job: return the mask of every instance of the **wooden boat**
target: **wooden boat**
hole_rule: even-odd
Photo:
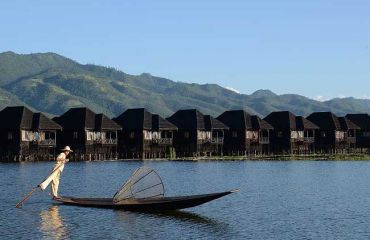
[[[169,197],[165,197],[165,192],[164,185],[161,178],[153,169],[144,166],[136,169],[132,175],[114,195],[112,198],[90,198],[66,197],[54,198],[54,200],[64,204],[81,206],[86,207],[112,208],[117,209],[121,209],[133,211],[164,211],[181,209],[194,207],[230,194],[239,191],[238,189],[229,191],[198,195],[183,196]],[[58,168],[55,168],[52,172],[42,183],[32,189],[15,207],[20,208],[23,204],[39,186],[43,191],[42,185],[47,186],[52,180]]]
[[[232,190],[230,191],[207,194],[186,196],[170,197],[161,197],[153,198],[137,199],[133,198],[124,200],[117,203],[113,202],[113,198],[86,198],[64,197],[58,198],[53,200],[69,205],[75,205],[85,207],[111,208],[116,209],[120,209],[132,211],[164,211],[181,209],[193,207],[197,206],[222,197],[238,191],[239,190]]]

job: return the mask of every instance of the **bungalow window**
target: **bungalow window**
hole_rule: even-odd
[[[149,131],[145,131],[143,132],[144,134],[144,139],[149,140],[151,140],[153,137],[153,133]]]
[[[130,132],[129,137],[130,139],[134,139],[135,137],[135,132]]]
[[[224,137],[224,132],[220,130],[218,130],[217,133],[217,137],[220,138]]]
[[[239,137],[238,136],[238,132],[237,131],[233,131],[232,133],[232,137],[235,138]]]
[[[38,132],[34,132],[34,136],[33,141],[40,141],[41,139],[41,134]]]
[[[261,135],[263,137],[269,137],[269,131],[267,130],[262,130]]]
[[[116,132],[108,131],[110,132],[106,132],[106,138],[109,139],[116,139]]]
[[[278,139],[279,138],[282,138],[283,136],[283,132],[281,131],[280,130],[277,134]]]
[[[336,139],[344,139],[344,135],[345,135],[343,131],[336,131],[335,134]]]
[[[78,132],[73,132],[73,139],[78,139]]]
[[[185,132],[184,133],[184,138],[187,138],[187,140],[190,136],[189,132],[187,131]]]
[[[104,138],[105,138],[105,134],[104,134],[100,132],[93,132],[93,140],[97,140],[98,141]]]
[[[304,133],[304,137],[309,138],[314,137],[313,131],[307,130],[309,131],[305,131]]]
[[[197,134],[198,141],[199,140],[204,140],[211,139],[211,134],[213,134],[209,131],[199,131],[198,129]]]
[[[22,130],[21,133],[22,137],[22,141],[33,141],[35,140],[35,136],[34,132],[30,131],[28,131]]]
[[[170,131],[162,131],[161,134],[161,138],[172,138],[172,132]]]
[[[247,131],[246,134],[247,139],[258,139],[258,132],[256,131]]]
[[[291,131],[291,138],[294,139],[298,138],[298,134],[297,131]]]
[[[217,131],[213,131],[212,134],[212,138],[217,138],[218,136],[218,132]]]
[[[326,136],[326,132],[321,132],[321,137],[325,138]]]
[[[155,139],[160,139],[161,137],[161,136],[160,132],[152,132],[152,138]]]
[[[51,139],[55,139],[55,133],[51,132],[45,132],[44,135],[43,139],[47,140]]]
[[[355,131],[353,130],[349,130],[348,133],[348,137],[355,137]]]
[[[363,137],[370,137],[370,132],[363,132]]]
[[[13,138],[13,132],[8,132],[8,140],[12,140]]]
[[[86,140],[91,141],[94,139],[94,132],[88,131],[86,131]]]
[[[291,131],[291,138],[294,139],[303,138],[303,131]]]

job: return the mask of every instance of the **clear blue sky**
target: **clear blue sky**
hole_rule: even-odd
[[[319,96],[329,98],[341,96],[370,97],[370,1],[366,0],[324,0],[288,1],[280,0],[222,1],[216,0],[152,1],[98,0],[52,0],[1,0],[0,5],[0,51],[13,51],[18,53],[55,52],[83,63],[93,63],[117,68],[131,74],[138,74],[145,72],[179,81],[201,83],[216,83],[222,86],[232,87],[243,93],[250,93],[259,89],[269,89],[277,93],[296,93],[315,98]]]

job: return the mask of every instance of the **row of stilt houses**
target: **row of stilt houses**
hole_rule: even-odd
[[[370,116],[366,114],[348,114],[341,118],[330,112],[315,112],[306,117],[295,115],[288,111],[273,112],[264,118],[239,110],[226,111],[216,118],[209,115],[205,115],[195,109],[179,110],[166,119],[143,108],[129,109],[112,119],[101,113],[97,114],[87,108],[72,108],[60,116],[51,119],[41,113],[35,113],[23,106],[7,107],[0,112],[0,161],[23,161],[52,160],[64,145],[69,145],[74,151],[71,157],[74,160],[137,159],[158,158],[181,158],[211,156],[253,156],[325,154],[370,153]]]

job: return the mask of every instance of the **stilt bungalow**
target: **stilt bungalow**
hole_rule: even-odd
[[[270,143],[269,137],[270,135],[270,131],[274,129],[271,125],[259,117],[255,115],[251,115],[243,110],[232,110],[230,111],[226,111],[216,118],[230,128],[225,132],[224,149],[224,154],[233,156],[234,155],[241,156],[255,154],[253,155],[267,154],[269,153]]]
[[[54,159],[56,152],[56,132],[62,129],[61,126],[56,123],[43,114],[41,113],[35,113],[26,107],[22,106],[18,106],[16,107],[7,107],[0,112],[0,117],[1,121],[0,128],[0,159],[3,161],[24,161],[47,160]]]
[[[370,151],[370,118],[369,114],[347,114],[346,117],[347,118],[352,122],[357,125],[360,129],[356,129],[356,145],[359,150],[364,153],[369,153]]]
[[[153,114],[143,108],[139,108],[135,109],[129,109],[117,117],[112,119],[123,128],[119,135],[119,152],[121,158],[139,158],[143,159],[148,158],[167,158],[174,157],[173,138],[174,134],[177,130],[177,127],[157,114]]]
[[[223,154],[224,134],[228,127],[218,120],[209,115],[204,115],[196,109],[190,109],[186,110],[179,110],[167,119],[169,121],[179,128],[174,138],[174,144],[177,156],[186,157],[211,156],[214,155],[222,156]]]
[[[297,116],[292,113],[288,111],[281,111],[277,112],[273,112],[268,115],[263,119],[274,127],[270,136],[270,143],[272,147],[272,151],[276,154],[307,154],[315,152],[315,130],[320,129],[315,124],[305,118],[301,116]]]
[[[356,144],[356,131],[360,128],[348,119],[344,117],[340,118],[331,112],[315,112],[310,115],[307,118],[321,128],[316,130],[315,138],[317,150],[324,153],[336,154],[337,153],[347,153],[351,151],[355,148]]]
[[[87,108],[70,108],[67,112],[60,116],[53,119],[63,127],[63,131],[58,132],[58,146],[63,147],[61,146],[69,145],[74,151],[71,158],[75,160],[92,160],[117,159],[117,146],[118,142],[117,139],[118,133],[121,129],[120,126],[103,114],[97,114]]]

